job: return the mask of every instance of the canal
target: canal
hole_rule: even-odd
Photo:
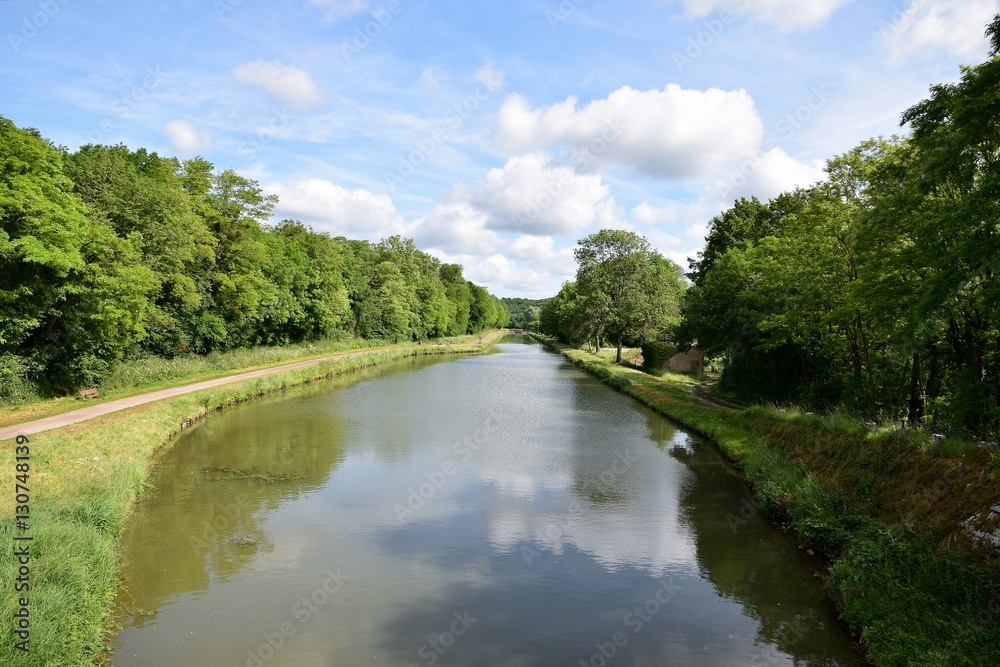
[[[110,661],[117,666],[480,666],[541,667],[791,665],[866,665],[825,599],[818,564],[758,512],[746,486],[718,450],[539,346],[513,338],[483,356],[410,360],[292,391],[214,415],[188,432],[158,461],[149,490],[131,517],[123,540],[124,586],[118,598],[122,627]]]

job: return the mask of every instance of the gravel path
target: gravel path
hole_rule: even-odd
[[[295,362],[282,365],[170,388],[120,399],[18,424],[0,428],[0,441],[16,437],[18,435],[28,435],[77,423],[96,417],[151,402],[277,373],[306,367],[337,359],[347,359],[390,348],[373,348],[303,361]],[[454,347],[474,346],[473,342]]]

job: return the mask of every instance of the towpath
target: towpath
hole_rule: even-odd
[[[0,441],[16,437],[18,435],[28,435],[77,423],[114,412],[156,401],[273,374],[307,367],[333,360],[347,359],[393,348],[370,348],[266,368],[169,388],[119,399],[51,416],[0,428]],[[452,347],[472,347],[477,343],[465,343]]]

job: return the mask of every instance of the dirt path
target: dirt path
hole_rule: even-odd
[[[320,358],[290,363],[282,365],[170,388],[120,399],[48,417],[42,418],[0,428],[0,441],[16,437],[18,435],[28,435],[77,423],[99,416],[159,400],[178,396],[224,385],[282,372],[311,366],[332,360],[347,359],[392,348],[372,348]],[[464,343],[453,347],[472,347],[477,343]],[[486,343],[492,337],[486,337]]]
[[[698,387],[709,388],[713,383],[702,385],[695,385],[690,387],[687,392],[694,400],[714,408],[732,412],[740,411],[744,409],[726,401],[717,402],[698,393]]]

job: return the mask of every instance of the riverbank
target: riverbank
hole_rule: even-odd
[[[16,440],[0,442],[9,473],[8,492],[0,496],[0,540],[4,545],[0,567],[0,627],[17,628],[22,616],[30,636],[27,653],[17,648],[18,638],[7,632],[0,644],[0,665],[101,665],[115,631],[113,605],[119,585],[118,543],[131,508],[143,491],[157,453],[172,444],[181,431],[212,412],[284,389],[415,356],[445,354],[474,354],[483,351],[503,334],[496,332],[484,337],[483,344],[403,346],[360,353],[225,386],[204,390],[98,417],[82,423],[30,436],[19,454],[26,455],[29,468],[24,479],[25,497],[17,498],[14,487]],[[27,563],[18,562],[13,546],[29,545]],[[15,523],[15,513],[24,518],[24,528]],[[18,588],[30,582],[30,591]]]
[[[1000,575],[996,547],[985,537],[1000,529],[1000,516],[992,511],[1000,505],[1000,463],[996,454],[985,450],[959,451],[934,445],[928,433],[885,428],[869,431],[861,421],[759,407],[729,412],[698,402],[689,392],[696,380],[682,376],[653,377],[641,371],[615,366],[598,356],[536,337],[580,367],[713,442],[738,466],[755,490],[759,509],[798,534],[803,548],[815,552],[825,564],[828,593],[875,665],[1000,665]],[[736,508],[728,519],[736,531],[742,518]]]
[[[200,355],[190,354],[167,359],[155,356],[121,362],[112,369],[106,381],[94,387],[99,396],[81,401],[76,395],[28,399],[0,404],[0,429],[24,422],[58,415],[79,409],[82,405],[95,406],[161,389],[227,377],[237,373],[269,369],[293,362],[305,362],[353,352],[393,348],[422,347],[417,343],[393,343],[385,341],[347,338],[281,346],[268,346],[237,349]],[[478,340],[478,334],[426,341],[428,345],[443,345],[447,340],[454,344],[465,344]]]

